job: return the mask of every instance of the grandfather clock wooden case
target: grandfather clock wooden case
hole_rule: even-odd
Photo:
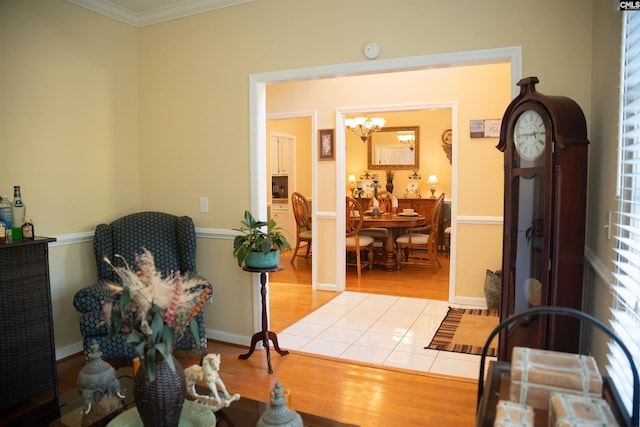
[[[527,77],[518,82],[520,93],[509,105],[503,117],[498,148],[504,155],[504,228],[500,320],[504,321],[512,315],[535,306],[546,305],[581,309],[583,278],[586,202],[588,142],[584,115],[577,103],[566,97],[544,95],[536,91],[535,85],[540,81],[535,77]],[[579,351],[580,320],[564,316],[549,316],[533,316],[517,322],[500,333],[498,360],[510,360],[513,347],[518,346],[573,352]]]

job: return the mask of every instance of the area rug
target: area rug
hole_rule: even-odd
[[[493,329],[499,324],[499,317],[498,310],[494,309],[459,309],[450,307],[448,312],[437,331],[431,342],[425,349],[439,350],[463,353],[480,355],[488,337]],[[487,352],[487,356],[495,356],[497,347],[498,337],[495,337],[490,346]]]

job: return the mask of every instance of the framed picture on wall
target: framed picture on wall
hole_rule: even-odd
[[[334,129],[320,129],[319,132],[319,160],[331,160],[335,159]]]

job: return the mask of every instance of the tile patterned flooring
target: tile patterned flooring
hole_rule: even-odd
[[[445,316],[449,306],[462,307],[442,301],[351,292],[346,291],[341,294],[320,308],[278,334],[278,340],[281,347],[286,349],[392,367],[468,378],[477,379],[480,365],[480,356],[426,349]],[[487,358],[486,365],[492,358]]]

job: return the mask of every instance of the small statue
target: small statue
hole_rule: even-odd
[[[283,390],[280,384],[276,383],[274,388],[271,393],[269,409],[263,413],[257,423],[257,427],[268,427],[272,426],[291,427],[303,427],[303,421],[300,415],[294,410],[286,407],[287,397],[283,395]]]
[[[230,395],[219,375],[221,359],[220,354],[210,353],[205,355],[202,361],[202,365],[191,365],[184,370],[187,383],[187,392],[198,402],[205,405],[215,412],[222,408],[227,407],[233,402],[240,399],[240,394],[236,394]],[[200,394],[196,391],[196,382],[204,382],[211,392],[209,396]],[[223,397],[221,397],[217,387],[220,387]]]
[[[373,197],[377,199],[378,197],[378,189],[381,188],[381,184],[379,183],[379,179],[378,174],[374,174],[373,177],[373,183],[374,195]]]
[[[83,398],[84,404],[82,411],[82,415],[87,415],[91,410],[93,405],[98,405],[103,398],[105,394],[111,399],[114,395],[123,400],[125,396],[121,390],[119,380],[117,379],[115,369],[109,364],[102,360],[102,353],[97,342],[93,339],[88,356],[89,360],[78,375],[78,380],[79,390]]]

